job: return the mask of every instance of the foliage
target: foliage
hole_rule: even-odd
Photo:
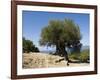
[[[88,62],[89,58],[89,50],[85,50],[81,52],[79,59],[81,62]]]
[[[68,55],[71,60],[79,60],[80,53],[72,53]]]
[[[40,45],[45,46],[56,46],[56,53],[59,54],[67,54],[66,49],[65,51],[66,46],[68,48],[72,48],[70,47],[77,48],[74,50],[78,49],[76,50],[80,50],[81,45],[80,41],[82,37],[80,31],[79,26],[76,24],[75,24],[73,20],[69,19],[63,19],[65,20],[60,21],[62,20],[51,20],[47,26],[42,29],[40,41]]]
[[[62,41],[66,43],[67,44],[69,44],[66,46],[70,46],[70,44],[73,45],[71,44],[75,45],[75,43],[77,43],[81,38],[80,30],[78,25],[75,24],[73,20],[69,19],[65,19],[64,21],[56,20],[51,20],[48,25],[47,27],[46,25],[46,27],[42,29],[40,43],[41,45],[45,45],[49,46],[54,45],[58,42],[57,41],[61,42]]]
[[[89,60],[89,50],[87,49],[88,50],[84,50],[79,53],[73,53],[69,54],[69,58],[72,60],[79,60],[81,62],[88,62]]]
[[[28,40],[26,40],[23,36],[23,50],[24,54],[26,52],[39,52],[39,49],[36,47],[35,46],[32,41]]]

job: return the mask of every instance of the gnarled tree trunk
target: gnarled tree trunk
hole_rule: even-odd
[[[63,56],[66,61],[67,61],[67,65],[70,65],[68,63],[69,61],[68,54],[66,50],[65,44],[60,42],[56,44],[56,55]]]

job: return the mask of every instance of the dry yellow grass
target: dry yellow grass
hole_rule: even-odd
[[[53,55],[41,53],[35,53],[37,52],[33,53],[23,53],[23,68],[41,68],[54,67],[67,67],[66,63],[67,65],[67,61],[63,60],[59,62],[60,59],[63,59],[63,57],[61,57]],[[69,63],[69,66],[86,66],[90,64],[87,63]],[[57,61],[58,61],[58,62],[57,63]]]

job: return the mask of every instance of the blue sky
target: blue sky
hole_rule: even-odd
[[[23,11],[22,16],[22,21],[23,33],[23,37],[25,37],[25,38],[30,40],[33,41],[34,44],[40,49],[46,49],[46,47],[41,47],[39,46],[39,42],[41,31],[42,28],[48,25],[49,21],[52,20],[58,19],[60,20],[64,20],[65,18],[69,18],[73,20],[74,20],[75,23],[79,25],[82,36],[82,38],[81,43],[85,46],[87,46],[88,45],[89,47],[89,40],[90,42],[89,37],[89,25],[90,27],[89,22],[89,14],[75,13],[70,13],[54,12],[50,12],[34,11]]]

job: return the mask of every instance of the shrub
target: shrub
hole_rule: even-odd
[[[79,60],[81,62],[88,62],[89,58],[89,50],[84,50],[79,53],[73,53],[69,54],[69,59],[72,60]]]
[[[39,49],[36,47],[35,46],[32,41],[28,40],[27,41],[24,37],[23,39],[23,50],[24,54],[25,52],[29,53],[30,52],[39,52]]]
[[[85,50],[81,52],[79,59],[81,62],[88,62],[89,58],[89,50]]]
[[[73,53],[71,54],[69,54],[69,59],[74,60],[72,59],[77,60],[78,60],[80,55],[81,54]]]

